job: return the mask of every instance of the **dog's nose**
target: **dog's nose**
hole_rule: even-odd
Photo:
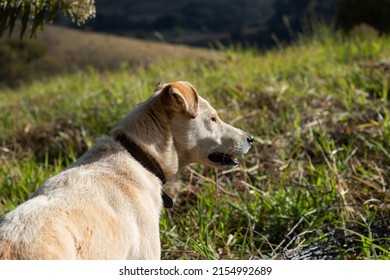
[[[254,137],[252,135],[248,135],[247,138],[248,143],[251,144],[254,142]]]

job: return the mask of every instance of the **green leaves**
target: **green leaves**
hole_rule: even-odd
[[[32,1],[22,0],[0,0],[0,37],[8,31],[9,36],[14,31],[14,27],[20,23],[20,37],[22,39],[29,27],[30,36],[34,36],[38,27],[43,28],[44,24],[53,22],[57,15],[59,9],[61,9],[64,14],[72,19],[72,21],[80,25],[90,18],[95,17],[95,9],[94,0],[90,0],[84,1],[80,0],[76,1],[64,0],[36,0]]]

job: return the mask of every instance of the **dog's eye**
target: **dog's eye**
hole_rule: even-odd
[[[213,116],[212,118],[211,116],[211,121],[214,122],[218,121],[217,120],[217,117]]]

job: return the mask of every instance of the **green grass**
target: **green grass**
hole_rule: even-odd
[[[390,259],[390,238],[388,232],[390,216],[390,113],[388,96],[390,75],[390,38],[373,36],[366,39],[358,36],[349,38],[325,32],[303,38],[294,45],[263,52],[253,50],[233,49],[223,50],[219,59],[210,61],[193,59],[165,60],[134,71],[125,67],[115,72],[100,73],[92,69],[74,74],[28,85],[15,90],[1,90],[0,95],[1,144],[0,151],[0,216],[28,198],[44,180],[57,173],[79,156],[94,143],[95,137],[105,134],[132,108],[151,94],[156,83],[160,81],[188,80],[196,86],[200,94],[211,102],[224,120],[256,136],[256,143],[247,156],[241,159],[241,168],[230,172],[220,172],[203,166],[193,165],[184,170],[178,183],[167,188],[175,199],[174,209],[163,211],[160,223],[163,259],[246,259],[296,257],[318,246],[317,252],[336,259]]]

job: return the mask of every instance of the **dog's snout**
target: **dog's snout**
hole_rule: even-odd
[[[254,137],[252,135],[248,135],[247,137],[247,141],[249,144],[253,144],[254,141]]]

